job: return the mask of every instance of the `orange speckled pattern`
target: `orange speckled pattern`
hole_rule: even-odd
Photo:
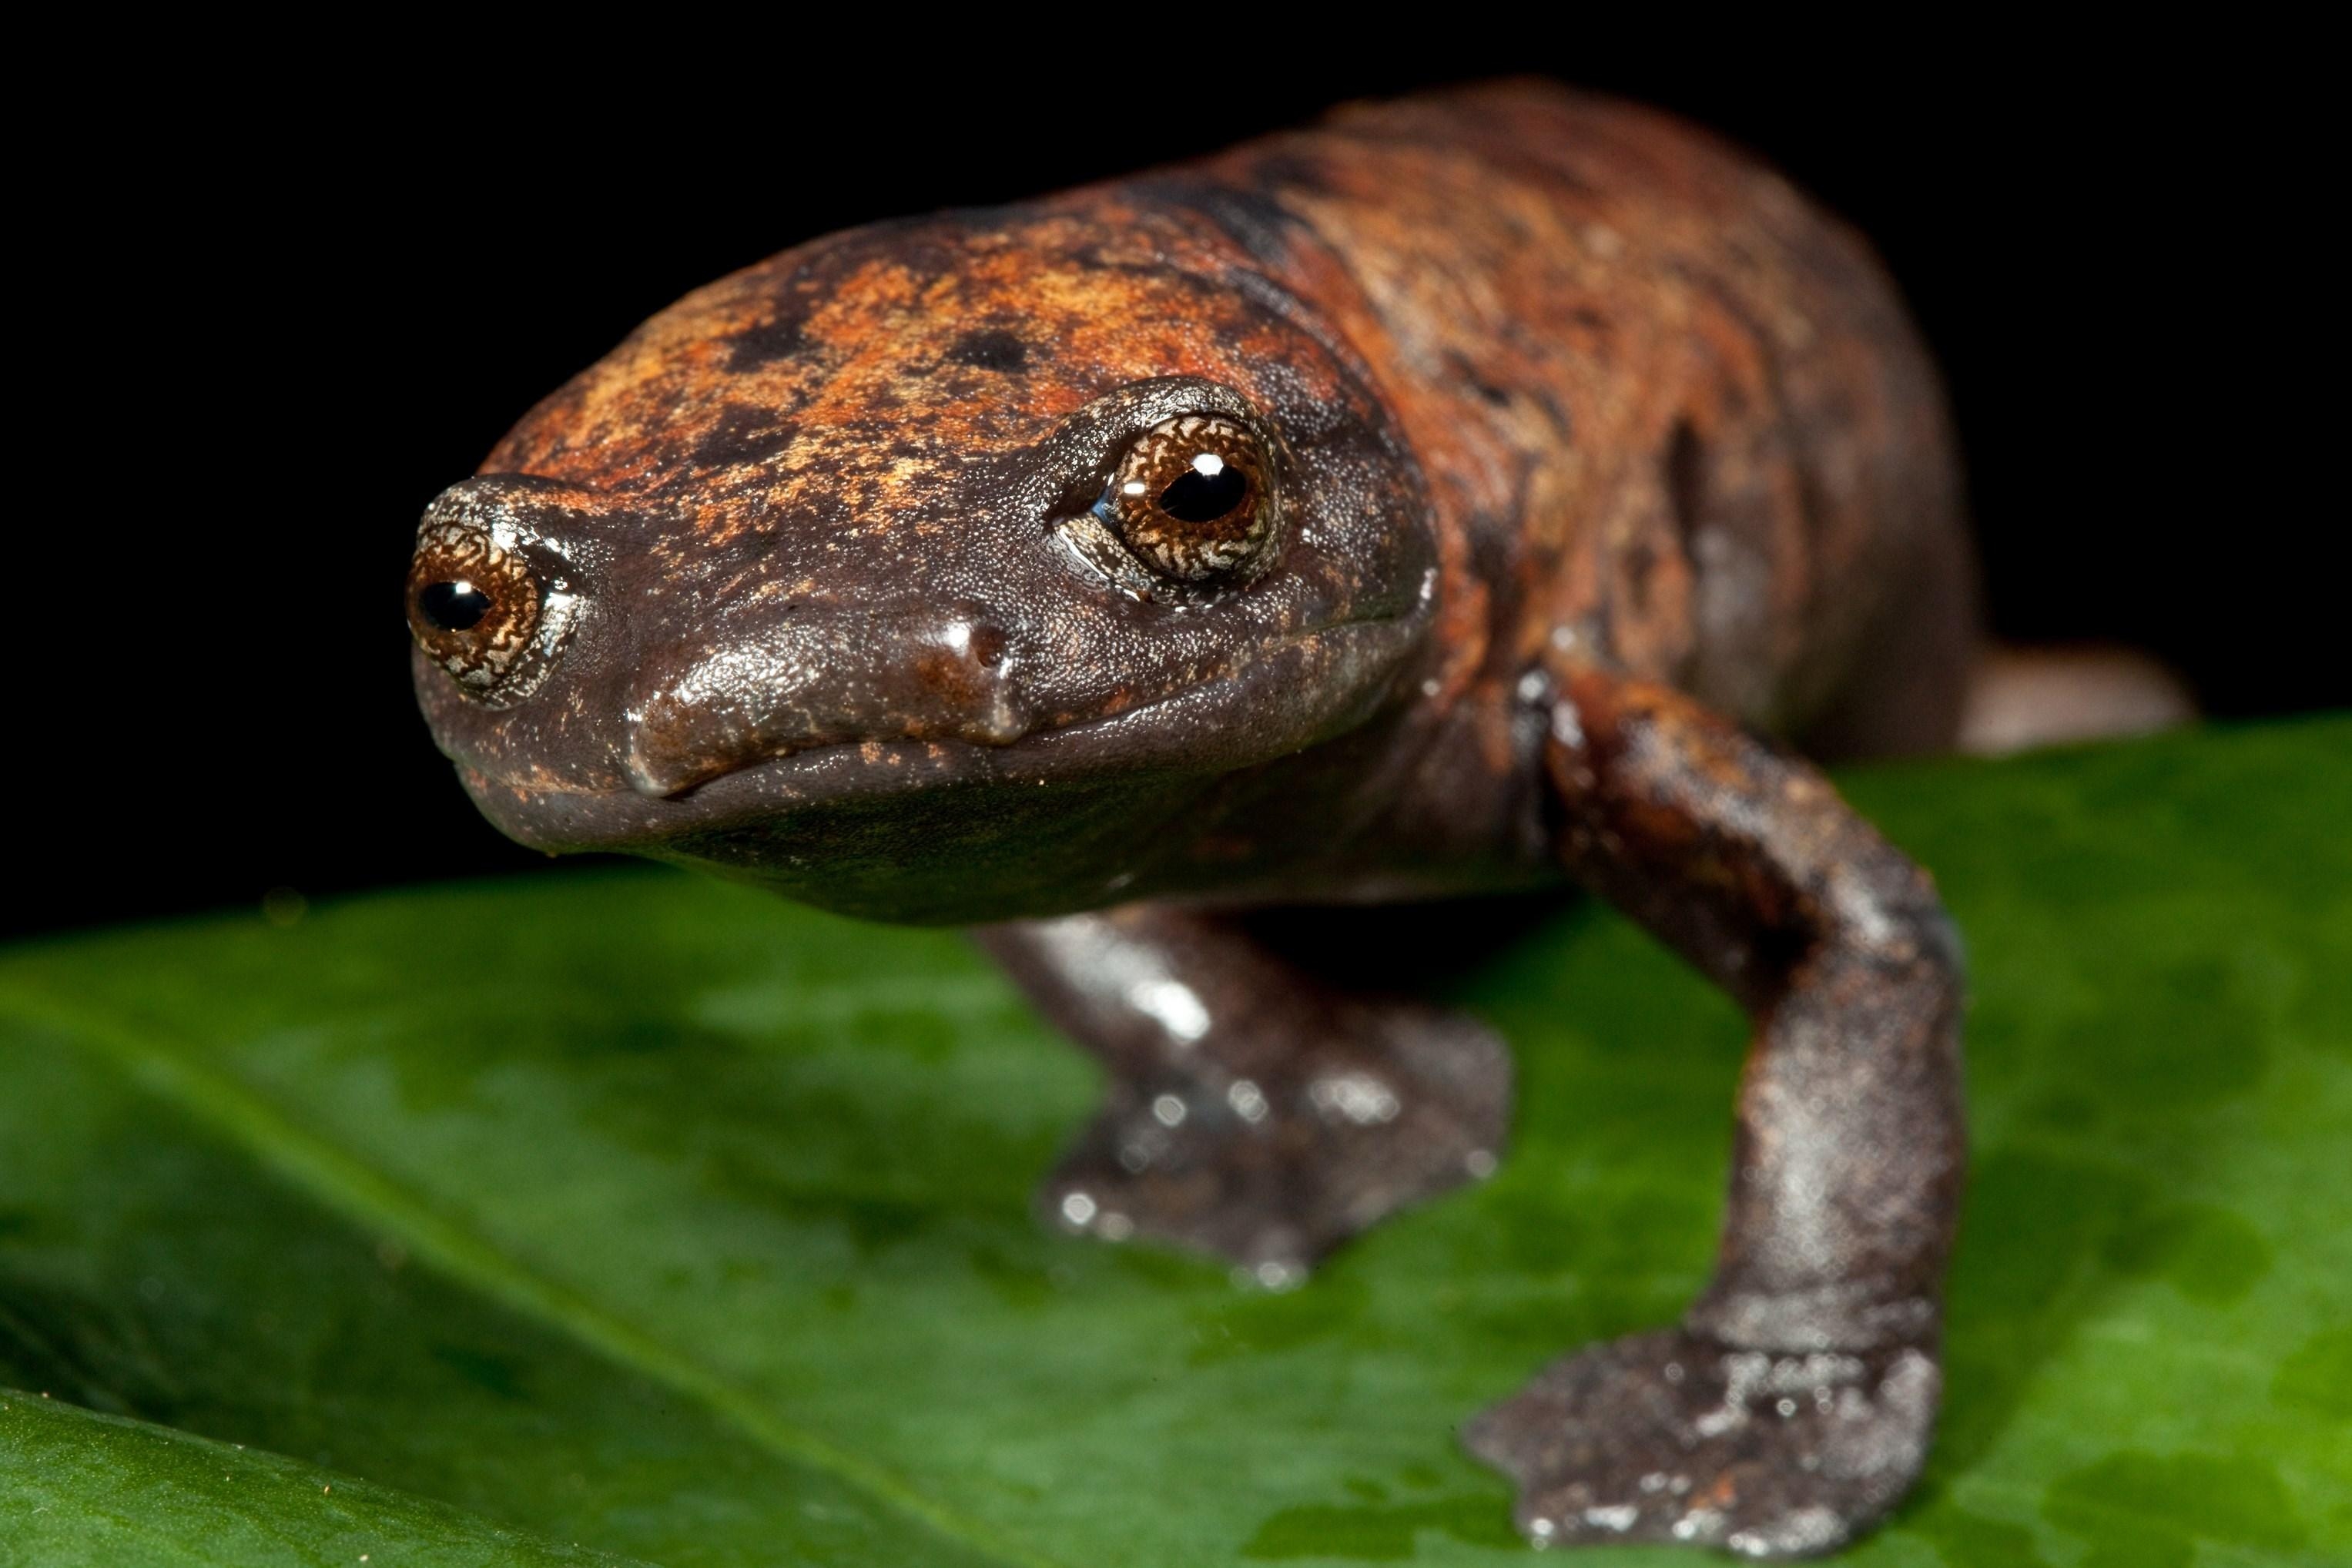
[[[1337,379],[1271,331],[1265,312],[1222,285],[1214,239],[1169,217],[1104,196],[1042,211],[887,225],[786,253],[688,296],[541,406],[492,452],[482,471],[541,474],[627,495],[688,498],[693,543],[707,547],[786,520],[828,517],[853,532],[936,531],[954,525],[940,510],[950,475],[992,456],[1026,447],[1103,391],[1154,376],[1196,374],[1270,402],[1259,367],[1277,362],[1318,398],[1340,396]]]
[[[1865,660],[1897,646],[1908,659],[1908,710],[1852,742],[1874,751],[1947,739],[1973,626],[1955,467],[1933,370],[1868,247],[1754,160],[1657,111],[1532,85],[1507,85],[1340,110],[1324,123],[1196,163],[1009,210],[882,226],[790,251],[688,296],[534,411],[483,465],[686,503],[693,531],[663,542],[678,550],[811,519],[852,534],[951,529],[951,475],[1031,443],[1106,389],[1153,375],[1198,374],[1262,401],[1345,398],[1351,377],[1377,395],[1425,479],[1444,574],[1444,686],[1450,700],[1524,669],[1555,629],[1569,625],[1633,672],[1675,683],[1744,721],[1789,733],[1838,717]]]

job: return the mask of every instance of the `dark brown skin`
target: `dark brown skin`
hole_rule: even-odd
[[[490,819],[526,844],[677,859],[866,918],[970,924],[1048,1016],[1110,1068],[1110,1101],[1045,1185],[1043,1210],[1066,1228],[1205,1248],[1276,1287],[1382,1215],[1491,1170],[1505,1141],[1510,1069],[1497,1041],[1465,1019],[1338,992],[1255,943],[1234,910],[1583,883],[1640,920],[1746,1005],[1757,1025],[1717,1274],[1680,1326],[1573,1355],[1468,1426],[1469,1447],[1520,1482],[1519,1522],[1534,1541],[1679,1539],[1768,1557],[1831,1550],[1886,1513],[1919,1473],[1937,1403],[1941,1281],[1961,1182],[1958,948],[1930,883],[1769,733],[1822,754],[1919,750],[1952,740],[1975,637],[1972,582],[1936,382],[1889,286],[1859,243],[1740,154],[1646,110],[1507,85],[1357,109],[1207,162],[1024,205],[882,226],[811,243],[689,296],[549,400],[428,510],[409,588],[420,696],[438,741]]]

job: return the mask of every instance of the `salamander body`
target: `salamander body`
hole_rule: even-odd
[[[1202,162],[1018,205],[879,225],[809,243],[688,296],[543,403],[425,515],[408,582],[418,693],[438,742],[494,824],[541,848],[625,850],[691,864],[866,918],[970,924],[1049,1017],[1108,1066],[1110,1100],[1045,1184],[1043,1213],[1066,1229],[1209,1249],[1278,1286],[1380,1215],[1492,1170],[1504,1143],[1510,1071],[1498,1042],[1466,1019],[1336,990],[1246,935],[1235,910],[1584,884],[1641,920],[1748,1006],[1758,1025],[1717,1275],[1681,1325],[1571,1355],[1466,1428],[1470,1447],[1516,1478],[1531,1540],[1686,1540],[1766,1556],[1827,1550],[1884,1514],[1919,1471],[1938,1393],[1939,1289],[1961,1176],[1957,947],[1931,886],[1798,757],[1937,747],[1954,738],[1977,636],[1972,572],[1937,381],[1891,288],[1863,244],[1744,155],[1653,111],[1526,85],[1368,105]]]

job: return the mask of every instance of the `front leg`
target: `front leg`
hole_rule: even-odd
[[[1471,1021],[1411,1004],[1343,996],[1276,957],[1226,921],[1174,908],[1139,904],[1105,913],[988,928],[975,934],[1053,1022],[1097,1055],[1110,1073],[1106,1106],[1045,1185],[1040,1206],[1052,1224],[1115,1240],[1145,1235],[1225,1257],[1262,1285],[1287,1286],[1332,1247],[1396,1209],[1493,1170],[1504,1136],[1510,1087],[1509,1061],[1498,1040]]]
[[[1576,665],[1558,671],[1546,761],[1559,810],[1559,847],[1570,870],[1672,944],[1749,1008],[1757,1027],[1740,1092],[1727,1217],[1715,1276],[1679,1327],[1594,1348],[1555,1364],[1465,1432],[1469,1447],[1520,1483],[1520,1526],[1538,1542],[1678,1539],[1767,1557],[1830,1551],[1886,1514],[1920,1472],[1937,1402],[1941,1286],[1958,1201],[1964,1159],[1959,1060],[1960,966],[1955,936],[1928,879],[1842,802],[1823,777],[1665,689]]]

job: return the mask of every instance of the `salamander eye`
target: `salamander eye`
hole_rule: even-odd
[[[1137,436],[1127,447],[1094,510],[1139,559],[1160,574],[1181,583],[1199,583],[1238,573],[1259,560],[1276,533],[1279,517],[1271,461],[1264,440],[1236,421],[1208,415],[1185,415],[1165,421]]]
[[[519,554],[499,549],[486,531],[460,522],[430,523],[421,534],[407,579],[407,614],[413,636],[422,650],[471,696],[491,697],[509,682],[533,645],[541,619],[541,586],[535,573]]]

